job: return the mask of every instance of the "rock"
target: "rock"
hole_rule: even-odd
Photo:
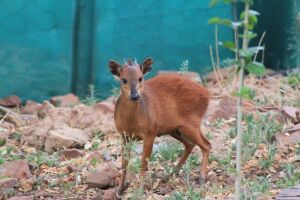
[[[26,196],[12,197],[7,200],[34,200],[34,196],[32,195],[28,196]]]
[[[63,150],[60,152],[59,153],[60,156],[66,159],[71,159],[80,157],[84,155],[83,151],[81,151],[77,149],[67,149]]]
[[[202,82],[202,80],[199,74],[195,72],[188,71],[188,72],[183,73],[182,76],[193,81],[200,83]],[[180,74],[180,71],[158,71],[157,75],[158,73],[158,75],[163,74],[167,74],[165,73],[172,74]]]
[[[11,177],[18,179],[27,179],[31,177],[32,175],[29,168],[28,164],[26,160],[15,160],[13,161],[9,161],[0,166],[0,176],[4,176]]]
[[[33,177],[32,179],[28,179],[20,180],[20,184],[23,191],[26,192],[31,191],[33,188],[34,182],[35,184],[35,180]]]
[[[89,189],[90,188],[98,187],[96,188],[104,189],[118,185],[116,179],[120,176],[120,172],[113,166],[108,164],[104,164],[97,170],[96,174],[95,172],[87,172],[86,178]]]
[[[25,105],[21,110],[21,113],[24,114],[33,114],[37,115],[38,110],[41,109],[42,105],[42,104],[32,101],[28,100]]]
[[[209,171],[207,175],[208,180],[212,183],[217,183],[218,182],[218,178],[217,174],[213,171]]]
[[[286,106],[282,108],[282,112],[284,116],[286,119],[287,120],[291,120],[292,122],[292,123],[296,124],[300,123],[300,109],[294,107],[288,106]]]
[[[228,120],[229,119],[236,116],[237,108],[236,109],[237,103],[237,99],[233,97],[229,96],[223,96],[218,105],[213,107],[210,106],[207,113],[208,117],[208,120],[211,122],[217,119],[221,119],[220,118]],[[253,110],[253,104],[249,101],[244,99],[243,102],[243,111],[245,112],[249,112]]]
[[[56,106],[60,106],[62,107],[69,106],[73,106],[79,104],[80,102],[79,98],[73,94],[69,93],[71,94],[67,94],[62,96],[56,96],[51,98],[50,103],[51,103]]]
[[[94,151],[90,153],[87,157],[87,159],[91,161],[92,160],[96,160],[100,161],[102,157],[100,152],[96,151]]]
[[[26,121],[19,117],[20,116],[14,115],[8,115],[5,120],[8,122],[9,122],[15,125],[16,128],[20,128],[21,127],[26,126]]]
[[[266,194],[259,194],[256,199],[259,200],[272,200],[272,197],[270,195]]]
[[[227,67],[225,68],[221,68],[218,73],[221,80],[224,79],[226,80],[230,75],[230,74],[234,75],[235,69],[234,67]],[[215,72],[213,71],[205,75],[204,80],[205,78],[206,82],[213,82],[215,84],[217,82],[217,78]]]
[[[104,101],[99,103],[95,105],[94,106],[95,110],[99,110],[104,113],[114,113],[115,105],[111,102],[104,102]]]
[[[300,131],[300,123],[298,124],[297,124],[290,128],[286,130],[285,131],[285,132],[292,133],[298,131]]]
[[[39,118],[44,119],[47,115],[51,115],[51,114],[55,113],[55,108],[50,102],[46,101],[44,101],[41,107],[37,110],[37,114]]]
[[[75,128],[71,128],[66,125],[64,125],[54,128],[48,132],[48,137],[46,138],[45,147],[45,151],[49,152],[53,152],[54,150],[58,150],[64,148],[78,148],[84,146],[85,143],[88,142],[89,138],[86,133],[85,134],[83,130]]]
[[[286,134],[288,135],[283,134],[279,134],[275,135],[275,139],[277,147],[278,152],[288,153],[289,151],[289,147],[294,145],[298,143],[300,143],[300,131],[296,131],[298,132],[294,132],[291,134]]]
[[[28,144],[33,146],[38,149],[42,149],[44,146],[46,139],[48,135],[48,131],[53,128],[53,125],[51,120],[50,119],[46,119],[41,121],[40,121],[28,128],[29,129],[24,130],[23,136],[21,142],[22,143],[28,143]]]
[[[3,178],[5,179],[0,179],[0,188],[2,189],[7,188],[11,188],[16,187],[20,184],[19,183],[18,179],[14,178]]]
[[[6,107],[16,107],[20,105],[21,103],[21,101],[19,97],[15,95],[10,95],[12,96],[9,96],[3,99],[0,99],[0,105]]]
[[[102,200],[113,200],[117,199],[117,197],[116,188],[110,188],[112,189],[105,190],[103,196],[102,195]]]

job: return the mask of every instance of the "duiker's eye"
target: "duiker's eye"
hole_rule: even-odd
[[[140,83],[141,81],[142,83],[143,78],[141,77],[138,79]]]
[[[127,82],[127,79],[122,79],[123,84],[127,84],[128,80]]]

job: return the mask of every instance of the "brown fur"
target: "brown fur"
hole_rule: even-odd
[[[176,167],[177,172],[185,162],[195,145],[199,146],[203,153],[202,167],[200,174],[200,178],[204,181],[208,163],[208,158],[211,147],[210,143],[204,136],[200,129],[201,122],[209,104],[210,94],[208,90],[200,85],[179,75],[169,74],[157,76],[138,85],[140,97],[138,101],[131,101],[128,97],[128,88],[122,89],[122,93],[119,98],[116,105],[114,118],[116,127],[123,137],[125,143],[131,138],[143,140],[144,151],[142,156],[141,173],[143,176],[147,168],[147,161],[151,154],[155,137],[165,135],[170,135],[184,144],[185,151]],[[120,184],[120,190],[123,190],[125,179],[128,161],[124,156],[122,165],[123,171]],[[120,78],[128,77],[127,75],[128,71],[126,66],[120,70]],[[136,67],[137,80],[144,70]]]

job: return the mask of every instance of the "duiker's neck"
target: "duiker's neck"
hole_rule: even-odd
[[[126,114],[126,118],[129,119],[133,120],[137,115],[139,111],[140,105],[140,100],[136,101],[132,101],[127,98],[124,94],[121,94],[120,99],[120,108],[124,110],[122,112],[125,116]]]

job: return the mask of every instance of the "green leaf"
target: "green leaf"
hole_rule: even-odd
[[[0,158],[0,165],[1,165],[5,163],[5,159],[1,157]]]
[[[239,52],[239,55],[244,58],[251,59],[251,58],[255,53],[252,51],[248,49],[246,50],[241,49]]]
[[[218,2],[219,4],[219,0],[210,0],[209,7],[212,7],[215,6]]]
[[[256,37],[257,35],[257,34],[251,31],[248,31],[246,35],[246,38],[250,40]],[[243,34],[239,34],[238,36],[239,38],[243,38],[245,36]]]
[[[223,47],[231,50],[234,51],[236,47],[234,42],[230,41],[225,41],[223,42],[219,42],[219,44]]]
[[[262,63],[256,62],[252,62],[248,64],[247,64],[245,69],[250,73],[255,75],[260,76],[264,75],[265,71],[266,71],[265,67]]]
[[[235,92],[234,95],[237,96],[243,97],[243,98],[251,100],[252,99],[255,97],[255,91],[252,89],[248,87],[244,86],[243,86],[239,92]]]
[[[232,22],[230,21],[232,20],[226,19],[222,19],[218,17],[215,17],[211,18],[208,22],[208,24],[219,24],[229,26],[231,27]]]

